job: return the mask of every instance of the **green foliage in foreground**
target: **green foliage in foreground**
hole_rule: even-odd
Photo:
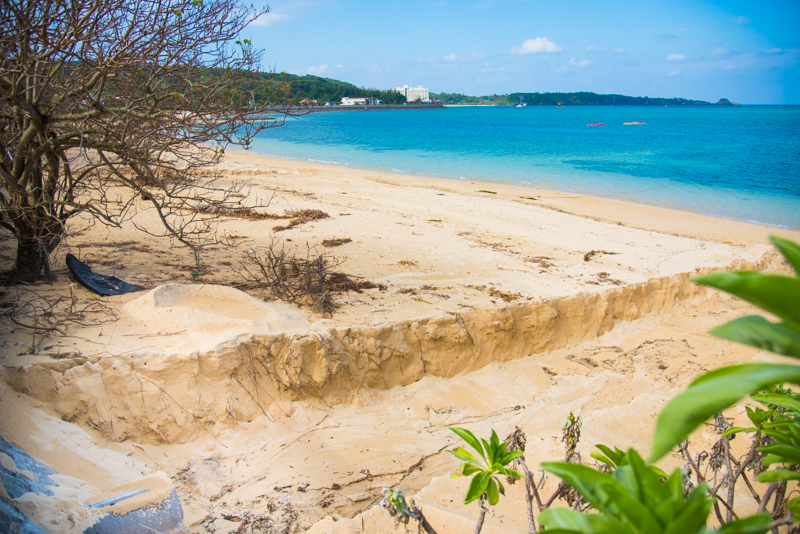
[[[629,449],[614,472],[604,473],[584,465],[560,462],[542,463],[544,469],[558,476],[577,490],[599,513],[583,513],[564,508],[549,508],[539,515],[540,523],[548,527],[547,532],[558,533],[636,534],[687,534],[704,532],[707,518],[712,506],[712,501],[704,484],[695,488],[685,497],[683,480],[680,470],[676,469],[669,477],[662,477],[647,464],[634,449]],[[720,532],[764,532],[772,521],[768,515],[762,514],[754,518],[728,523]]]
[[[776,384],[785,383],[800,384],[800,365],[754,363],[723,367],[702,375],[693,381],[685,391],[670,401],[659,416],[652,445],[650,462],[658,460],[684,439],[694,430],[715,414],[733,405],[746,395],[755,393]],[[746,271],[714,273],[693,279],[694,282],[721,290],[741,298],[779,317],[782,322],[772,322],[760,316],[745,316],[710,331],[716,336],[787,356],[800,357],[800,278]],[[772,240],[796,272],[800,274],[800,248],[797,243],[773,236]]]
[[[468,504],[478,499],[487,500],[492,505],[496,505],[499,501],[500,494],[505,494],[505,489],[497,475],[502,475],[517,478],[522,478],[521,474],[514,470],[506,467],[515,459],[522,455],[521,451],[506,451],[506,442],[501,443],[496,433],[492,429],[490,440],[476,438],[473,433],[468,430],[457,427],[448,427],[470,445],[478,454],[478,458],[460,446],[451,452],[454,456],[464,462],[460,467],[459,472],[452,477],[467,476],[473,476],[472,480],[463,502]]]
[[[551,534],[760,534],[800,522],[800,498],[787,488],[787,483],[800,480],[800,394],[782,387],[782,383],[800,384],[800,365],[754,363],[726,366],[707,373],[694,380],[683,393],[671,400],[659,415],[651,449],[650,463],[658,460],[680,443],[679,451],[689,463],[669,474],[644,460],[638,452],[600,445],[590,455],[604,465],[599,470],[582,464],[575,448],[580,438],[581,419],[570,412],[566,421],[562,440],[566,445],[565,462],[543,462],[542,469],[563,479],[550,499],[543,503],[538,490],[544,479],[537,484],[523,457],[525,437],[519,428],[507,438],[515,450],[506,453],[509,443],[500,442],[494,430],[489,441],[479,440],[465,428],[449,427],[476,451],[480,459],[460,447],[451,452],[464,462],[455,476],[473,476],[464,503],[480,499],[481,509],[475,533],[480,532],[485,514],[484,501],[496,505],[504,489],[497,475],[521,478],[520,474],[506,467],[516,459],[525,472],[529,533],[537,532],[532,505],[534,498],[540,510],[539,523]],[[728,292],[766,310],[779,319],[778,323],[759,316],[742,317],[710,331],[716,336],[780,354],[800,358],[800,246],[788,240],[772,236],[772,240],[795,271],[795,277],[744,271],[715,273],[693,279],[697,283]],[[695,457],[689,453],[688,435],[713,416],[719,439],[709,453],[704,451]],[[742,477],[751,493],[760,504],[756,514],[740,519],[734,511],[736,482]],[[732,427],[720,413],[748,395],[764,408],[745,407],[752,427]],[[749,452],[737,460],[732,457],[729,442],[741,433],[753,434]],[[762,496],[757,495],[744,472],[751,469],[758,482],[770,484]],[[721,526],[712,532],[706,526],[712,508]],[[556,498],[568,501],[570,508],[550,507]],[[420,526],[428,533],[434,532],[419,511]],[[771,514],[765,509],[774,496]],[[697,480],[696,488],[691,479],[692,469]],[[701,473],[702,462],[708,462]]]
[[[761,463],[762,469],[781,463],[782,468],[762,471],[757,477],[758,482],[770,483],[772,492],[786,481],[800,480],[800,396],[777,385],[788,382],[800,385],[800,365],[754,363],[722,367],[696,378],[685,391],[670,401],[659,416],[652,444],[651,462],[660,459],[712,416],[730,407],[747,395],[764,405],[766,409],[747,408],[748,417],[754,426],[749,428],[732,428],[722,433],[721,442],[740,432],[755,432],[753,450],[765,455]],[[598,445],[601,452],[592,455],[614,469],[609,474],[584,466],[562,462],[541,464],[544,469],[560,477],[577,490],[600,513],[586,514],[562,508],[544,510],[539,521],[552,533],[707,533],[705,525],[714,500],[705,484],[701,484],[685,496],[683,477],[678,469],[668,477],[661,476],[633,450],[625,452]],[[781,322],[773,322],[759,316],[746,316],[711,330],[716,336],[788,356],[800,357],[800,278],[743,271],[715,273],[693,279],[697,283],[725,291],[758,306],[779,318]],[[768,513],[759,513],[747,518],[725,522],[717,532],[730,533],[764,533],[776,524]],[[773,241],[797,274],[800,274],[800,246],[790,241],[773,236]],[[787,501],[788,517],[778,520],[782,524],[792,524],[794,510],[800,511],[800,497]],[[762,436],[771,437],[771,443],[758,447]],[[761,499],[766,503],[770,493]]]

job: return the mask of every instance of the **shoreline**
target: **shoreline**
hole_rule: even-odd
[[[466,193],[468,184],[481,185],[489,185],[507,190],[508,196],[517,193],[520,198],[525,198],[524,192],[534,192],[543,199],[542,194],[551,194],[550,200],[564,201],[571,197],[585,201],[594,199],[610,205],[601,210],[583,210],[572,214],[607,220],[608,210],[614,208],[609,204],[618,203],[621,210],[624,206],[637,206],[637,215],[643,210],[648,209],[678,213],[689,217],[744,225],[748,227],[760,227],[782,236],[796,239],[800,239],[800,227],[774,225],[756,221],[726,217],[722,215],[705,213],[686,208],[611,195],[596,195],[555,188],[524,184],[475,179],[458,178],[413,172],[387,168],[373,167],[344,162],[334,162],[303,159],[238,150],[228,150],[226,154],[238,154],[243,156],[263,159],[265,164],[276,161],[310,165],[332,170],[337,168],[370,173],[380,175],[387,174],[398,177],[402,183],[427,187],[441,187],[447,184],[455,186],[459,192]],[[637,228],[635,221],[628,221],[621,217],[617,219],[613,218],[615,222],[622,222]],[[658,229],[648,225],[645,229],[658,231]],[[690,234],[678,233],[678,235],[697,236]],[[673,220],[667,215],[666,221]],[[553,206],[557,209],[562,206]]]

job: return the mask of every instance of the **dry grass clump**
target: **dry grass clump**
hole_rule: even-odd
[[[477,285],[467,285],[466,287],[480,291],[484,291],[488,292],[489,296],[502,299],[505,302],[510,302],[518,300],[527,299],[527,296],[519,293],[511,293],[502,291],[497,289],[493,287],[488,287],[485,285],[475,286]]]
[[[281,218],[292,218],[287,226],[274,226],[272,231],[277,232],[293,228],[302,224],[315,220],[325,219],[331,217],[326,213],[317,209],[306,209],[300,210],[287,211]]]
[[[245,281],[244,288],[258,292],[262,298],[275,299],[311,308],[320,313],[332,313],[336,307],[333,301],[333,295],[337,293],[377,288],[383,291],[387,286],[364,280],[355,280],[352,276],[333,270],[343,263],[342,259],[333,257],[314,246],[308,246],[301,254],[296,247],[287,247],[285,243],[273,240],[268,246],[248,251],[246,258],[235,270]]]
[[[620,253],[615,252],[611,252],[603,250],[592,250],[590,251],[584,255],[584,261],[587,262],[591,260],[594,256],[599,254],[612,255],[616,255]]]
[[[217,205],[210,205],[200,204],[194,208],[199,213],[220,216],[236,218],[255,221],[262,220],[272,220],[286,218],[285,216],[263,212],[259,212],[251,207],[229,207]]]
[[[352,239],[348,238],[330,238],[322,241],[322,245],[327,248],[330,248],[340,246],[344,244],[352,242]]]
[[[546,269],[554,266],[554,263],[552,262],[553,258],[545,256],[537,256],[533,257],[525,257],[523,260],[524,262],[537,264],[541,268]]]

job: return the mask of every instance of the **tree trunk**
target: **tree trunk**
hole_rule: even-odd
[[[14,269],[14,279],[18,282],[34,282],[40,280],[43,274],[45,278],[52,278],[52,273],[50,269],[49,256],[51,251],[57,246],[57,242],[52,243],[48,247],[38,239],[33,238],[19,237],[17,245],[17,251]]]
[[[476,527],[474,534],[480,534],[485,518],[486,510],[483,505],[483,503],[481,503],[480,510]]]

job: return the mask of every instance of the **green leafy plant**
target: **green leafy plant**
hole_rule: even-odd
[[[712,335],[788,356],[800,357],[800,276],[800,245],[774,235],[771,239],[795,271],[795,277],[747,271],[714,273],[692,279],[696,283],[716,288],[748,301],[780,318],[781,322],[772,322],[763,317],[751,315],[739,318],[711,330]],[[650,461],[657,461],[713,415],[731,406],[745,396],[780,383],[800,383],[800,366],[787,364],[751,363],[723,367],[704,374],[693,381],[686,390],[670,401],[659,415],[653,440]]]
[[[753,363],[722,367],[698,377],[663,409],[657,422],[648,463],[637,451],[599,445],[590,455],[602,464],[599,470],[583,464],[577,448],[583,420],[570,412],[563,427],[564,461],[542,463],[543,471],[538,483],[524,461],[525,435],[518,427],[502,444],[493,430],[490,441],[480,440],[463,428],[449,427],[478,453],[477,457],[459,446],[451,453],[464,462],[455,476],[473,476],[464,503],[480,499],[481,511],[475,533],[479,533],[486,513],[484,503],[496,504],[504,490],[498,475],[510,476],[509,483],[522,475],[507,467],[512,461],[524,470],[529,532],[537,532],[532,505],[534,499],[538,506],[540,523],[552,534],[704,534],[711,532],[706,525],[712,509],[721,527],[714,532],[726,534],[760,534],[789,525],[789,532],[800,532],[800,499],[786,485],[800,479],[800,394],[783,387],[783,383],[800,384],[800,365]],[[779,318],[777,322],[758,316],[745,316],[711,330],[712,335],[791,357],[800,357],[800,246],[790,241],[773,236],[772,240],[795,271],[795,277],[744,271],[708,274],[692,281],[725,291],[751,302]],[[719,438],[710,450],[690,453],[689,434],[711,418]],[[745,407],[752,427],[733,427],[721,412],[748,395],[763,407]],[[754,516],[739,518],[735,511],[735,488],[741,480],[759,506]],[[688,463],[670,474],[651,464],[675,447]],[[538,493],[545,480],[544,470],[562,478],[550,499],[543,500]],[[730,442],[741,434],[752,438],[747,452],[737,459],[731,453]],[[746,472],[769,486],[761,493],[756,492]],[[566,501],[570,508],[550,508],[556,498]]]
[[[466,476],[472,476],[471,482],[464,499],[464,503],[468,504],[476,500],[480,500],[481,509],[475,533],[479,533],[482,527],[486,510],[483,503],[487,502],[491,505],[495,505],[499,502],[500,494],[505,495],[505,489],[499,477],[501,475],[514,478],[523,478],[521,474],[514,470],[507,467],[511,462],[523,455],[522,451],[516,450],[507,451],[507,442],[500,442],[496,433],[493,429],[489,440],[479,439],[470,431],[459,427],[448,427],[477,452],[477,457],[462,447],[458,447],[451,452],[455,457],[464,462],[460,465],[459,470],[453,477]]]
[[[619,467],[629,465],[629,456],[623,451],[616,447],[613,449],[601,444],[594,446],[602,452],[592,451],[591,456],[597,460],[607,465],[610,470],[613,470]],[[666,478],[669,476],[665,472],[656,466],[650,465],[647,467],[660,477]]]
[[[686,495],[681,470],[677,469],[668,477],[663,476],[644,461],[635,450],[630,449],[614,462],[617,466],[613,472],[604,473],[587,466],[563,462],[542,463],[544,469],[560,477],[579,491],[586,500],[600,514],[587,514],[564,508],[548,508],[539,517],[540,523],[548,528],[547,533],[650,534],[666,533],[675,534],[690,534],[706,532],[705,527],[712,503],[705,484],[696,487]],[[729,523],[720,532],[726,533],[763,532],[771,526],[770,516],[763,515]]]
[[[412,499],[407,500],[401,490],[393,488],[384,488],[380,503],[382,507],[386,509],[393,518],[400,523],[407,524],[412,518],[418,521],[421,529],[429,534],[437,534],[425,517],[419,507],[417,507]]]
[[[545,470],[555,474],[580,492],[597,514],[582,514],[566,509],[546,509],[540,516],[540,521],[552,533],[705,533],[709,512],[713,508],[721,525],[719,533],[761,533],[794,523],[795,510],[800,512],[800,498],[786,499],[787,481],[800,480],[800,396],[778,385],[786,382],[800,384],[800,366],[785,364],[753,363],[722,367],[698,377],[679,395],[670,401],[659,415],[649,461],[654,462],[678,445],[680,453],[688,460],[688,474],[676,469],[669,477],[644,461],[636,451],[601,446],[591,455],[610,468],[612,472],[601,472],[586,466],[566,462],[541,464]],[[798,244],[774,236],[772,240],[795,271],[795,277],[746,271],[715,273],[693,279],[697,283],[725,291],[754,304],[778,317],[780,321],[774,322],[759,316],[744,316],[712,330],[715,336],[788,356],[800,357],[800,254]],[[713,416],[720,438],[710,452],[690,455],[687,436]],[[732,427],[721,413],[747,395],[767,408],[746,408],[752,427]],[[734,512],[735,484],[741,478],[759,505],[756,515],[741,519]],[[729,441],[742,432],[754,434],[749,453],[738,461],[731,455]],[[748,468],[758,473],[756,480],[770,484],[763,495],[759,495],[748,480],[745,472]],[[693,489],[689,473],[693,471],[699,484]],[[766,507],[774,495],[773,513],[766,513]],[[708,485],[708,468],[713,472],[713,486]],[[719,492],[727,487],[727,495],[724,499]],[[778,469],[767,469],[777,464],[782,466]],[[726,509],[724,518],[719,504]]]

